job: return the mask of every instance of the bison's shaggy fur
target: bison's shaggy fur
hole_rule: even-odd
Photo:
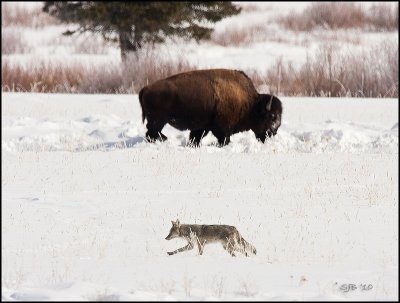
[[[212,69],[210,70],[199,70],[178,74],[156,82],[143,88],[139,93],[139,98],[142,109],[143,123],[147,117],[147,130],[146,136],[150,142],[158,139],[165,140],[166,136],[161,132],[166,122],[180,130],[191,130],[190,139],[195,145],[199,145],[201,138],[211,131],[217,138],[220,145],[230,143],[230,135],[252,129],[257,138],[264,142],[267,136],[275,135],[280,125],[282,110],[281,100],[273,96],[264,94],[258,94],[252,82],[245,73],[241,71],[222,69]]]

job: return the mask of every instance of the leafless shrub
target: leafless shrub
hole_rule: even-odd
[[[167,55],[162,55],[149,48],[141,50],[138,54],[129,54],[123,69],[124,87],[128,87],[135,92],[139,91],[141,87],[160,79],[167,77],[171,75],[195,69],[197,69],[186,60],[182,54],[178,55],[174,58]]]
[[[239,2],[236,4],[242,8],[241,12],[253,12],[263,10],[268,10],[272,9],[272,7],[269,3],[261,2],[256,3],[246,2]]]
[[[348,95],[358,97],[393,97],[398,96],[398,49],[391,43],[385,42],[359,54],[350,53],[342,54],[336,53],[332,48],[328,47],[323,48],[316,59],[307,63],[300,71],[300,77],[304,77],[309,80],[306,89],[311,95],[322,95],[321,90],[331,96],[346,96]]]
[[[143,86],[165,77],[181,72],[196,69],[186,61],[182,55],[174,59],[162,56],[153,51],[143,51],[140,56],[130,55],[127,61],[121,68],[120,64],[113,62],[99,62],[95,61],[91,62],[75,61],[63,62],[59,60],[37,60],[33,59],[30,63],[24,65],[15,61],[12,65],[8,60],[3,60],[2,65],[2,91],[9,91],[75,93],[137,93]]]
[[[227,28],[223,31],[213,32],[211,38],[211,42],[212,42],[218,45],[225,46],[239,46],[244,45],[265,39],[267,28],[262,24],[255,24],[248,26],[236,26]]]
[[[325,96],[384,97],[398,97],[398,48],[396,43],[385,41],[370,49],[357,53],[343,53],[333,44],[326,44],[312,57],[308,56],[302,66],[296,67],[280,58],[272,67],[264,72],[245,70],[261,92],[269,92],[282,95]],[[122,66],[117,62],[106,61],[102,62],[95,60],[86,62],[69,60],[68,62],[33,59],[25,65],[17,60],[12,63],[7,57],[2,60],[2,91],[9,91],[82,93],[137,93],[144,86],[157,80],[182,72],[197,69],[181,55],[174,57],[161,54],[150,48],[140,51],[137,55],[132,54]]]
[[[101,64],[95,63],[87,65],[77,62],[63,64],[58,61],[50,61],[48,62],[39,60],[37,63],[33,61],[28,64],[24,65],[16,63],[12,64],[5,61],[2,62],[2,91],[9,91],[35,92],[68,93],[116,93],[121,92],[122,79],[119,68],[112,64]]]
[[[378,30],[397,30],[398,26],[398,3],[396,8],[391,4],[384,4],[380,3],[372,6],[370,10],[365,9],[360,3],[348,2],[314,2],[301,13],[292,13],[278,20],[284,24],[286,28],[298,31],[309,31],[315,28],[333,29],[344,28],[358,28]]]
[[[380,3],[374,4],[370,7],[368,14],[369,18],[369,22],[375,29],[389,31],[398,30],[399,22],[399,10],[398,3]]]
[[[75,69],[75,73],[71,73],[71,68],[67,69],[60,66],[49,65],[42,63],[30,64],[30,66],[25,66],[17,64],[12,64],[2,61],[2,91],[45,92],[54,92],[60,89],[62,84],[74,87],[73,86],[80,82],[80,76]]]
[[[295,68],[289,63],[283,63],[281,59],[276,62],[275,65],[264,73],[258,73],[250,70],[249,75],[253,80],[257,86],[267,86],[267,90],[272,93],[283,95],[326,96],[339,97],[347,96],[360,97],[398,97],[398,49],[395,44],[387,41],[359,54],[341,53],[332,47],[332,45],[326,45],[320,48],[315,57],[311,58],[308,56],[305,63],[299,68]]]
[[[30,46],[24,38],[23,32],[20,28],[16,27],[9,27],[7,28],[2,28],[1,32],[2,52],[3,55],[8,54],[29,53],[31,50]]]
[[[293,67],[291,63],[284,63],[282,58],[279,58],[273,65],[273,66],[264,73],[257,72],[253,71],[249,73],[250,78],[254,81],[255,85],[264,92],[269,92],[275,94],[285,94],[292,95],[299,91],[299,89],[302,89],[302,81],[304,80],[298,78],[295,68]]]
[[[42,5],[28,6],[18,4],[20,3],[5,2],[1,2],[2,27],[13,26],[18,26],[31,27],[35,28],[42,27],[49,25],[56,25],[61,23],[55,18],[46,13],[42,12]]]
[[[121,71],[119,66],[108,62],[100,65],[91,65],[85,68],[85,77],[83,77],[78,87],[77,88],[77,92],[92,93],[132,93],[128,87],[123,86],[123,79]]]

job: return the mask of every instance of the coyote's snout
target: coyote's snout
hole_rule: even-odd
[[[234,226],[222,225],[207,225],[185,224],[180,224],[179,220],[176,220],[176,222],[172,221],[172,226],[168,235],[165,239],[168,240],[175,238],[184,238],[188,243],[187,245],[167,254],[171,255],[188,250],[193,249],[195,244],[197,244],[199,251],[199,255],[203,254],[205,244],[216,242],[220,242],[224,248],[226,250],[233,256],[235,256],[235,251],[239,251],[247,256],[251,253],[256,254],[256,248],[245,240]]]

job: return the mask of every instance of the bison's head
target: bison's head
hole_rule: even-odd
[[[257,137],[261,138],[265,137],[265,134],[270,137],[276,135],[277,131],[281,124],[282,108],[282,104],[280,100],[276,97],[272,95],[264,94],[259,94],[258,104],[256,111],[259,118],[255,132]]]

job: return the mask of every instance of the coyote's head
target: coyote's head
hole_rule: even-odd
[[[177,218],[176,222],[172,221],[171,220],[172,226],[168,235],[165,239],[168,240],[175,238],[180,236],[180,223],[178,219]]]

